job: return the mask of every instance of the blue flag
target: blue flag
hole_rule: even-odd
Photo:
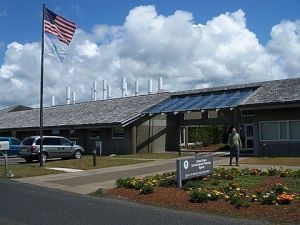
[[[47,54],[55,58],[61,63],[63,62],[66,56],[66,52],[64,47],[57,41],[53,39],[52,39],[46,35],[45,36],[45,49]]]

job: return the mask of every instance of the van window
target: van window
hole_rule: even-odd
[[[71,142],[63,138],[61,138],[60,141],[61,145],[70,146],[71,144]]]
[[[40,145],[41,143],[40,138],[38,138],[35,143],[36,145]]]
[[[45,145],[60,145],[60,141],[59,138],[44,138],[43,143]]]
[[[13,138],[14,139],[11,139],[12,146],[13,145],[20,145],[21,142],[18,140]]]
[[[32,145],[34,141],[34,138],[28,138],[24,140],[23,141],[23,145]]]

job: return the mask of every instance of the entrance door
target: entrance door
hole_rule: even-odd
[[[243,148],[248,149],[253,149],[254,147],[253,130],[253,124],[241,124],[240,127],[240,135],[243,146]]]
[[[182,148],[186,147],[186,132],[187,128],[185,127],[181,127],[180,130],[180,147]]]

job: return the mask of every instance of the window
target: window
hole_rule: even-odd
[[[60,130],[55,130],[57,129],[53,130],[52,131],[52,135],[59,135],[60,134]]]
[[[260,126],[261,132],[261,140],[277,140],[279,139],[278,130],[278,122],[261,122]]]
[[[241,113],[242,118],[243,117],[248,116],[254,116],[254,111],[252,110],[242,110]]]
[[[35,143],[36,145],[40,145],[41,144],[41,140],[42,139],[38,138]],[[43,142],[43,144],[44,144],[44,143]]]
[[[289,124],[289,129],[290,139],[293,140],[300,140],[300,121],[290,121]]]
[[[72,139],[77,139],[78,138],[78,134],[77,130],[71,129],[69,132],[69,138]]]
[[[288,139],[287,126],[287,122],[285,121],[281,121],[283,122],[279,122],[280,130],[279,128],[280,134],[280,139]]]
[[[20,145],[21,142],[19,140],[15,139],[11,139],[12,146],[13,145]]]
[[[89,134],[90,139],[99,139],[100,137],[100,130],[98,129],[93,129],[91,130],[90,131],[90,136]]]
[[[267,141],[288,140],[300,140],[300,120],[296,121],[268,121],[260,122],[260,130],[261,140]]]
[[[32,145],[34,141],[34,138],[27,138],[23,141],[23,145]],[[37,143],[36,142],[36,144],[37,144]]]
[[[46,145],[60,145],[60,138],[46,138],[43,140],[43,144]]]
[[[202,113],[200,112],[191,112],[189,113],[184,113],[184,120],[193,120],[202,119]]]
[[[123,127],[119,127],[121,128],[112,128],[112,138],[115,139],[124,139],[125,135],[125,132]]]
[[[71,142],[64,138],[60,138],[60,144],[66,146],[70,146],[71,144]]]
[[[208,116],[209,120],[211,118],[218,118],[218,111],[213,110],[209,110],[208,112]]]

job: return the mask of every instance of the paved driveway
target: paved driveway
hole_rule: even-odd
[[[34,185],[21,183],[16,181],[2,179],[0,182],[0,194],[1,198],[0,205],[0,224],[15,225],[95,225],[103,224],[106,225],[185,225],[197,225],[201,224],[218,225],[261,225],[268,224],[261,221],[257,221],[240,219],[223,217],[202,213],[196,213],[148,206],[136,203],[114,199],[102,198],[76,194],[48,188],[41,187]]]

